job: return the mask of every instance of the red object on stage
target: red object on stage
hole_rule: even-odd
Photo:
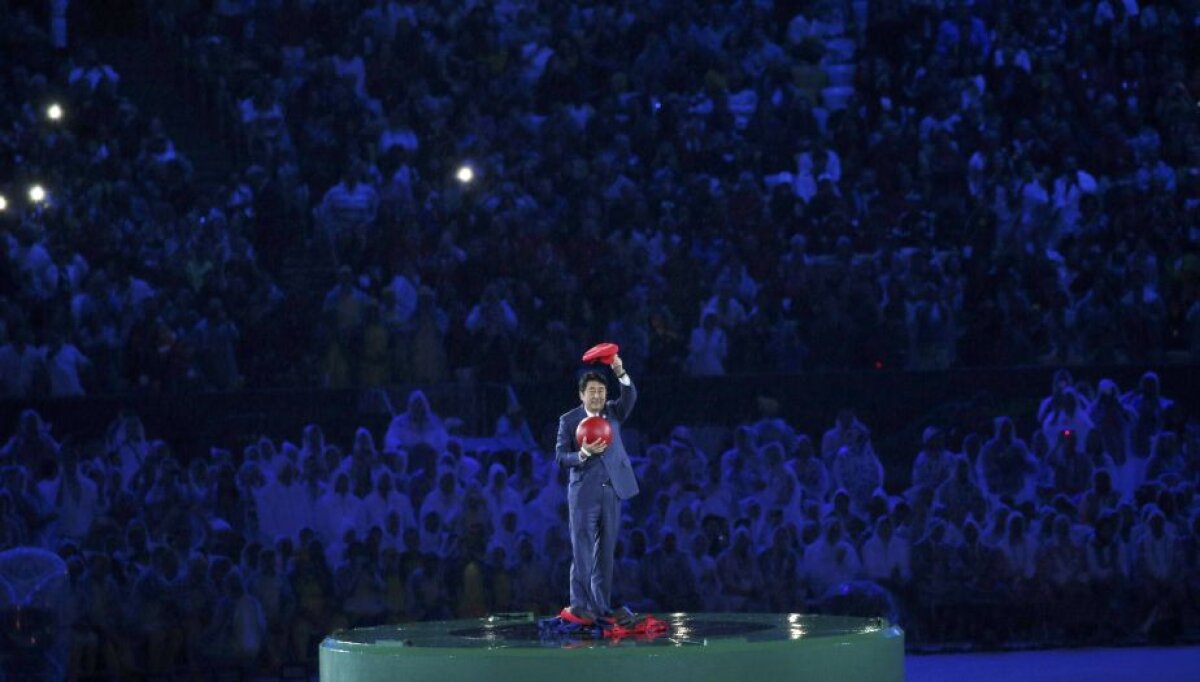
[[[582,362],[587,363],[601,363],[611,365],[614,358],[619,351],[619,345],[609,342],[605,342],[597,344],[584,353],[582,357]]]
[[[649,641],[668,634],[669,628],[667,623],[659,620],[651,615],[639,620],[636,624],[628,627],[617,625],[607,628],[603,632],[603,637],[618,641],[627,638],[633,638],[644,641]]]
[[[599,416],[591,416],[582,420],[577,427],[575,434],[576,441],[578,446],[582,446],[583,442],[593,443],[597,440],[601,441],[606,445],[611,444],[612,436],[612,430],[610,425],[607,420]]]

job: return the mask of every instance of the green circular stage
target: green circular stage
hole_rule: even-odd
[[[902,630],[883,619],[795,614],[673,614],[657,616],[670,627],[663,636],[616,639],[540,635],[537,620],[530,614],[508,614],[484,619],[403,624],[337,632],[325,639],[320,648],[320,679],[324,682],[401,682],[499,680],[506,682],[560,681],[565,676],[572,682],[631,680],[704,682],[709,681],[767,682],[777,680],[902,681],[904,677],[904,642]]]

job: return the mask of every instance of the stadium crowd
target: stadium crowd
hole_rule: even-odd
[[[243,386],[360,385],[467,378],[520,381],[560,377],[581,339],[612,338],[643,373],[697,375],[879,365],[920,369],[1012,363],[1139,363],[1200,358],[1196,215],[1200,190],[1200,132],[1197,128],[1196,8],[1190,0],[934,3],[837,1],[573,3],[229,1],[146,6],[150,22],[238,122],[242,165],[224,185],[201,188],[157,121],[121,96],[120,75],[83,47],[60,52],[26,13],[6,24],[1,161],[15,180],[44,182],[50,199],[31,207],[10,193],[3,218],[3,395],[11,397],[140,391],[224,390]],[[330,289],[322,301],[280,279],[285,256],[299,250],[330,262]],[[64,102],[67,118],[47,123],[41,110],[52,95]],[[460,163],[475,169],[471,184],[454,180]]]
[[[286,329],[278,322],[284,295],[267,271],[260,267],[243,208],[199,190],[192,179],[193,167],[165,133],[161,121],[140,111],[121,91],[121,76],[87,47],[62,60],[27,12],[6,13],[0,81],[6,95],[0,109],[0,173],[3,177],[0,233],[0,397],[8,399],[147,391],[229,390],[243,385],[243,373],[257,373],[269,356],[251,353],[240,343],[243,331],[256,343],[269,342]],[[32,188],[35,184],[43,193],[35,200]]]
[[[24,11],[3,12],[0,80],[0,399],[295,386],[563,379],[585,339],[613,339],[639,375],[787,372],[829,367],[1200,362],[1200,144],[1195,0],[1099,0],[849,3],[827,0],[420,3],[226,0],[145,4],[148,19],[237,124],[240,167],[227,182],[204,187],[157,119],[122,95],[121,75],[86,46],[70,46]],[[1129,390],[1058,376],[1037,414],[998,416],[990,433],[948,423],[926,428],[907,480],[886,480],[872,432],[847,409],[819,439],[772,417],[741,425],[710,451],[683,425],[636,454],[643,493],[627,506],[616,574],[619,599],[638,610],[812,610],[847,581],[888,590],[914,643],[1125,642],[1200,632],[1200,427],[1173,407],[1151,372]],[[311,661],[318,639],[336,627],[560,608],[567,589],[565,474],[522,422],[505,418],[494,437],[471,450],[418,391],[384,433],[361,428],[351,443],[329,443],[314,423],[293,443],[277,435],[186,460],[130,413],[114,422],[102,442],[76,441],[29,410],[0,451],[0,548],[40,545],[68,562],[73,593],[72,670],[77,674],[157,673],[222,665],[264,669]],[[323,300],[285,282],[286,257],[299,251],[329,264]]]
[[[380,0],[355,4],[284,2],[216,22],[174,13],[166,22],[190,37],[198,73],[226,85],[229,99],[282,118],[278,145],[254,145],[260,163],[296,158],[314,198],[315,234],[364,278],[367,296],[380,300],[390,288],[407,312],[421,284],[431,287],[447,315],[446,364],[502,379],[521,373],[504,359],[537,349],[548,336],[613,336],[650,372],[704,374],[874,364],[919,368],[1031,362],[1142,362],[1196,349],[1195,262],[1184,255],[1194,246],[1200,149],[1194,101],[1200,70],[1185,46],[1196,31],[1194,8],[1185,3],[1052,3],[892,3],[882,6],[843,2],[433,3],[414,6]],[[456,166],[473,162],[478,182],[466,188],[452,181]],[[256,140],[258,119],[249,117],[247,135]]]
[[[1126,393],[1108,379],[1093,385],[1061,372],[1035,415],[996,416],[994,431],[980,433],[958,423],[928,425],[916,451],[908,480],[886,481],[869,427],[845,409],[821,436],[802,434],[777,417],[741,424],[707,453],[686,425],[634,453],[642,492],[624,507],[614,597],[640,611],[813,611],[845,585],[869,582],[887,591],[912,644],[1036,645],[1167,640],[1200,632],[1200,427],[1182,418],[1150,372]],[[120,416],[96,443],[54,432],[30,409],[0,451],[0,546],[39,546],[57,552],[69,566],[73,625],[72,671],[77,674],[162,673],[230,666],[266,670],[313,661],[318,639],[338,627],[514,612],[555,613],[566,597],[570,557],[566,525],[566,470],[532,438],[528,425],[501,417],[494,438],[466,440],[450,430],[419,390],[383,432],[359,429],[350,443],[329,443],[318,424],[308,425],[295,441],[267,436],[232,451],[215,446],[210,455],[185,461],[130,413]]]

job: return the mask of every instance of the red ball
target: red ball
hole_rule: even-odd
[[[611,444],[612,436],[612,430],[610,425],[607,420],[599,416],[591,416],[582,420],[577,427],[575,435],[577,446],[582,446],[584,442],[593,443],[598,440],[602,441],[605,445]]]

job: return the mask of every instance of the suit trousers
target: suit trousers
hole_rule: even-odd
[[[610,482],[599,483],[586,477],[570,485],[568,492],[569,520],[573,554],[571,570],[570,602],[572,607],[590,610],[594,615],[608,615],[611,611],[611,594],[615,549],[620,525],[620,502]]]

